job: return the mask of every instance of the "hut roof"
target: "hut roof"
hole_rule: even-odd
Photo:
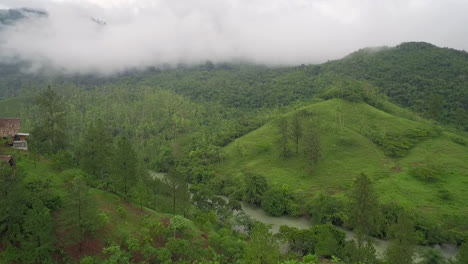
[[[20,119],[0,119],[0,137],[12,137],[16,135],[19,131],[20,127]]]
[[[9,162],[14,158],[10,155],[0,155],[0,161],[4,161]]]

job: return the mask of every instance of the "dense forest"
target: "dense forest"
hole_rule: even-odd
[[[28,74],[29,62],[0,65],[0,118],[21,118],[21,131],[30,133],[28,152],[14,150],[1,143],[0,154],[15,156],[16,166],[0,161],[1,196],[0,201],[0,262],[7,263],[342,263],[350,264],[402,263],[468,263],[468,204],[464,197],[468,182],[468,56],[466,52],[437,47],[427,43],[404,43],[395,47],[359,50],[342,59],[321,64],[292,67],[272,67],[242,63],[206,64],[128,71],[113,76],[69,75],[45,71]],[[280,225],[277,229],[249,214],[249,208],[262,209],[268,216],[307,221],[307,226]],[[443,255],[435,247],[448,246],[455,249],[452,255]],[[379,251],[376,241],[384,241],[387,246]]]

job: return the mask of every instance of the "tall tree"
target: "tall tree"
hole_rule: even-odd
[[[131,188],[135,185],[137,177],[138,162],[137,155],[133,147],[133,143],[126,138],[127,137],[123,137],[118,140],[115,152],[114,153],[112,161],[113,177],[114,188],[126,198],[128,198],[129,192]]]
[[[416,238],[414,237],[415,232],[413,223],[410,218],[406,213],[401,212],[397,217],[397,221],[391,228],[391,232],[392,240],[389,246],[386,251],[386,260],[388,264],[396,263],[403,264],[412,264],[415,253]]]
[[[34,126],[32,132],[33,141],[32,147],[38,152],[46,154],[51,154],[57,152],[57,151],[66,147],[68,143],[67,133],[66,112],[65,104],[62,97],[49,87],[40,93],[35,99],[34,120]]]
[[[181,173],[177,171],[175,167],[171,167],[166,175],[165,180],[165,182],[169,185],[172,201],[172,212],[175,216],[176,212],[176,208],[178,200],[181,205],[187,200],[188,192],[188,187]]]
[[[284,117],[279,120],[278,126],[279,130],[278,130],[280,138],[279,139],[280,152],[280,156],[282,159],[286,159],[290,157],[289,140],[289,135],[288,120]]]
[[[274,264],[278,263],[279,257],[279,248],[276,239],[272,234],[267,226],[258,222],[254,227],[251,234],[250,240],[247,244],[244,257],[246,263],[257,264]]]
[[[422,258],[423,260],[418,263],[422,264],[445,264],[446,262],[445,260],[439,251],[436,249],[430,248],[432,249],[429,249],[422,254]]]
[[[322,149],[321,147],[319,131],[317,127],[312,125],[309,125],[305,131],[304,136],[304,155],[308,163],[309,170],[312,171],[320,158],[322,154]]]
[[[89,124],[82,136],[78,154],[80,166],[86,172],[100,180],[102,184],[108,187],[109,181],[110,163],[110,159],[113,147],[111,134],[110,134],[109,130],[101,119],[100,119]]]
[[[457,261],[456,264],[464,264],[468,263],[468,242],[464,244],[459,248],[459,251],[456,260]]]
[[[367,247],[372,246],[369,240],[369,235],[378,230],[380,215],[378,200],[378,196],[374,190],[373,184],[369,177],[366,174],[362,173],[356,178],[350,197],[349,219],[351,224],[354,228],[356,235],[357,248],[355,258],[358,261],[366,261],[368,253]]]
[[[34,200],[31,208],[26,212],[24,227],[24,238],[21,242],[23,260],[28,263],[46,263],[50,262],[50,254],[53,248],[53,237],[52,233],[53,229],[53,221],[48,208],[44,206],[40,200]]]
[[[266,178],[262,176],[258,175],[250,174],[246,174],[245,179],[245,187],[244,191],[245,195],[245,199],[250,203],[258,206],[261,205],[262,199],[262,197],[264,194],[269,188]]]
[[[291,134],[291,135],[293,138],[295,143],[296,149],[296,154],[300,153],[299,152],[299,142],[303,135],[303,128],[301,122],[301,113],[297,112],[293,115],[292,121]]]
[[[77,177],[70,182],[67,187],[67,195],[65,200],[66,204],[64,210],[64,214],[67,225],[73,232],[73,237],[78,240],[80,253],[82,249],[82,240],[86,237],[92,235],[98,227],[98,214],[95,200],[94,200],[89,192],[89,189],[85,181],[81,178]]]

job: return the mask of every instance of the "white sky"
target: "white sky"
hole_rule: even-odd
[[[34,59],[39,68],[45,61],[70,72],[94,72],[111,73],[129,68],[163,64],[198,63],[208,60],[216,62],[242,58],[258,63],[290,65],[305,63],[318,63],[341,57],[360,48],[385,45],[392,46],[405,41],[426,41],[437,45],[468,50],[468,0],[251,0],[0,0],[0,7],[36,7],[46,9],[50,14],[49,18],[37,21],[27,21],[7,30],[0,31],[0,59],[6,60],[15,57]],[[108,22],[107,27],[100,27],[89,21],[92,16]]]

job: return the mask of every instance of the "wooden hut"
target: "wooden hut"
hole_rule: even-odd
[[[26,133],[20,133],[21,121],[20,119],[12,118],[6,119],[0,119],[0,139],[5,139],[8,145],[12,146],[14,148],[24,150],[28,149],[26,138],[30,134]]]

